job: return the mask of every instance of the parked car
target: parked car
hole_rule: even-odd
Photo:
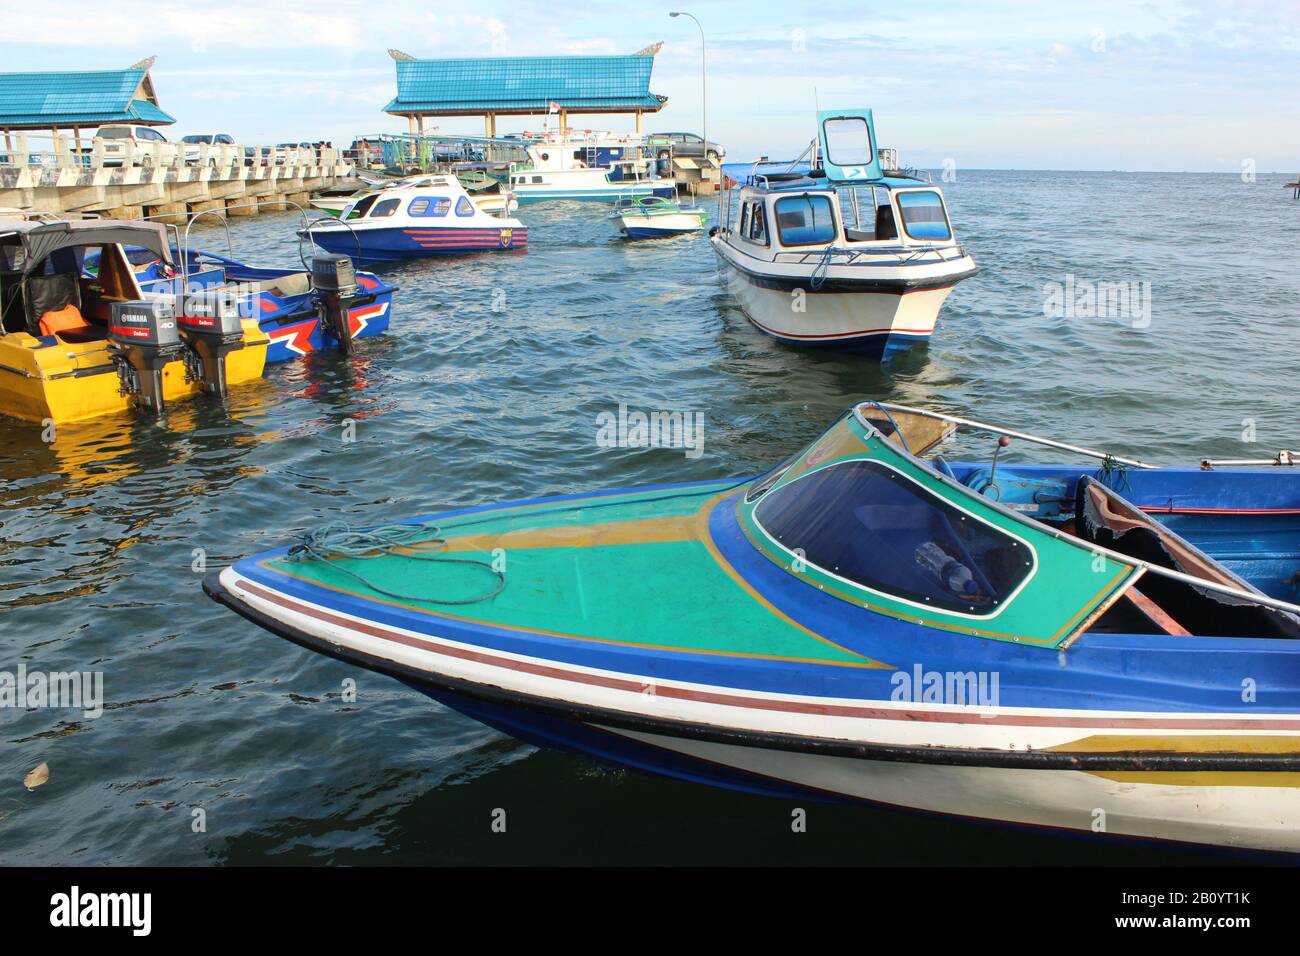
[[[246,146],[243,151],[244,155],[244,166],[252,166],[260,164],[268,164],[271,153],[271,147],[260,147]]]
[[[670,154],[681,157],[704,158],[706,154],[705,142],[702,137],[691,133],[673,132],[669,133],[651,133],[646,140],[646,146],[654,151],[658,159],[667,159]],[[715,142],[708,142],[707,147],[708,158],[713,161],[719,161],[726,153],[725,148]]]
[[[182,137],[180,143],[184,144],[186,165],[197,165],[201,155],[201,146],[206,144],[211,146],[224,145],[235,145],[235,140],[230,134],[220,133],[209,133],[205,134],[193,134]],[[216,156],[210,156],[209,165],[216,165]]]
[[[98,128],[94,138],[103,141],[102,149],[104,158],[103,165],[107,167],[120,167],[126,164],[129,144],[134,146],[131,164],[146,167],[162,166],[167,160],[167,139],[152,127],[129,125],[106,125]]]

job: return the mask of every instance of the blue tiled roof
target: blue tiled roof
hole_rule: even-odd
[[[128,70],[15,73],[0,74],[0,127],[45,126],[118,122],[138,122],[152,124],[171,124],[175,120],[150,101],[132,99],[146,73],[141,68]]]
[[[461,58],[396,61],[397,95],[384,109],[390,113],[546,111],[553,101],[568,111],[658,110],[666,100],[647,91],[654,60],[652,55],[582,56]]]

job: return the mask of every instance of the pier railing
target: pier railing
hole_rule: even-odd
[[[18,132],[9,134],[0,143],[0,167],[20,168],[31,167],[54,169],[152,168],[156,169],[194,167],[221,169],[233,167],[272,168],[281,167],[333,167],[345,162],[343,151],[329,146],[303,147],[167,142],[138,143],[132,140],[111,140],[95,137],[79,139],[67,134],[42,135]]]

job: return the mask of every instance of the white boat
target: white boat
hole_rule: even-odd
[[[786,343],[881,353],[930,338],[941,308],[955,284],[977,273],[974,261],[955,237],[941,190],[925,180],[884,175],[877,157],[870,110],[819,113],[819,166],[803,172],[726,169],[737,186],[726,193],[722,225],[710,232],[724,278],[744,314],[761,330]]]
[[[675,182],[655,175],[653,160],[639,156],[639,140],[632,138],[597,138],[588,132],[586,136],[553,134],[527,147],[528,164],[511,167],[508,186],[521,203],[551,200],[587,200],[613,202],[650,196],[673,197],[676,193]]]
[[[419,176],[406,185],[387,188],[352,199],[334,220],[317,220],[308,227],[313,241],[327,251],[350,256],[361,262],[382,262],[421,256],[526,249],[528,229],[516,219],[489,213],[469,195],[453,175]]]
[[[631,239],[668,238],[703,230],[708,214],[702,207],[682,206],[679,202],[658,196],[649,196],[620,204],[611,217],[619,222],[620,230]]]

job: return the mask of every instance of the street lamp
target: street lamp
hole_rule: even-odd
[[[693,15],[687,12],[675,11],[669,14],[672,19],[682,16],[687,17],[694,21],[700,33],[701,41],[702,125],[702,133],[704,141],[704,151],[705,182],[708,183],[707,172],[707,165],[709,157],[709,141],[707,135],[707,84],[705,34],[699,20]]]

